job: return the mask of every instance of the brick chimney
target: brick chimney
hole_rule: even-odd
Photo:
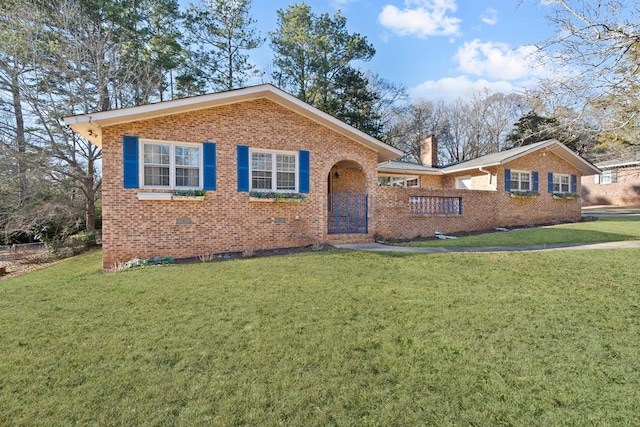
[[[433,167],[438,167],[438,149],[437,140],[435,136],[431,136],[424,139],[420,144],[420,161],[424,166]]]

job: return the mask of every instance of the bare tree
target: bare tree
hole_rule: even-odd
[[[638,99],[640,84],[640,63],[638,59],[638,49],[640,41],[640,0],[609,0],[597,1],[569,0],[544,0],[544,4],[551,8],[548,19],[556,28],[555,35],[540,45],[548,60],[548,65],[555,70],[553,78],[547,80],[541,87],[541,96],[550,99],[562,99],[561,104],[577,113],[577,117],[591,123],[599,117],[598,126],[601,132],[612,134],[613,138],[635,144],[639,144],[637,122],[640,109]]]
[[[374,73],[368,72],[365,77],[368,83],[369,92],[376,95],[375,101],[373,107],[378,117],[380,129],[380,136],[383,141],[393,140],[393,130],[394,126],[398,121],[405,110],[408,95],[404,86],[400,84],[389,81]]]
[[[38,57],[35,46],[39,39],[43,18],[39,10],[31,5],[20,1],[8,0],[0,4],[0,106],[4,115],[4,119],[0,124],[0,140],[3,145],[5,167],[14,172],[12,176],[16,181],[18,191],[17,208],[26,205],[29,191],[28,185],[27,142],[27,124],[25,120],[25,101],[21,87],[29,77],[34,68],[34,62]]]
[[[475,93],[467,99],[457,99],[454,103],[443,106],[441,114],[447,125],[443,128],[447,130],[439,138],[444,161],[451,162],[460,162],[509,148],[507,138],[514,124],[522,114],[526,103],[523,97],[517,94],[506,94],[484,90]]]
[[[426,138],[434,135],[440,138],[449,133],[447,127],[449,124],[445,119],[442,113],[444,109],[444,105],[442,102],[435,104],[425,101],[419,101],[404,108],[388,133],[388,142],[395,147],[403,151],[408,155],[406,160],[415,161],[420,161],[420,144]]]

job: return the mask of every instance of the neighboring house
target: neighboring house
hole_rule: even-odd
[[[582,200],[584,206],[605,205],[632,206],[640,206],[640,151],[630,154],[628,158],[611,160],[604,162],[598,163],[597,166],[601,170],[601,174],[582,176]]]
[[[447,232],[481,230],[493,227],[579,220],[580,202],[560,196],[578,192],[579,176],[601,172],[556,141],[548,141],[438,169],[435,139],[424,143],[424,165],[394,161],[404,154],[268,84],[260,86],[136,107],[63,118],[67,125],[103,150],[103,266],[107,268],[136,257],[172,256],[182,258],[204,255],[302,246],[311,244],[370,241],[377,235],[388,237],[430,236],[436,231]]]

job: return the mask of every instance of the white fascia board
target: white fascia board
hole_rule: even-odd
[[[390,146],[294,97],[272,85],[267,84],[224,92],[168,101],[139,106],[88,114],[66,117],[62,119],[66,125],[98,146],[102,147],[101,128],[112,125],[126,123],[192,111],[264,98],[268,99],[307,118],[333,130],[377,152],[379,161],[384,161],[394,159],[404,155],[402,151]]]

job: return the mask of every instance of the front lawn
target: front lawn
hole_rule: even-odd
[[[106,275],[101,272],[99,251],[0,283],[0,425],[24,426],[91,425],[276,425],[299,426],[352,425],[522,426],[577,425],[640,425],[640,277],[637,266],[640,250],[624,250],[467,254],[380,254],[342,251],[186,265],[152,267]]]
[[[424,247],[476,247],[545,245],[554,244],[590,243],[632,240],[640,240],[640,217],[603,217],[593,221],[575,223],[525,229],[518,229],[505,232],[494,232],[462,237],[454,239],[415,241],[406,244],[407,246]]]

